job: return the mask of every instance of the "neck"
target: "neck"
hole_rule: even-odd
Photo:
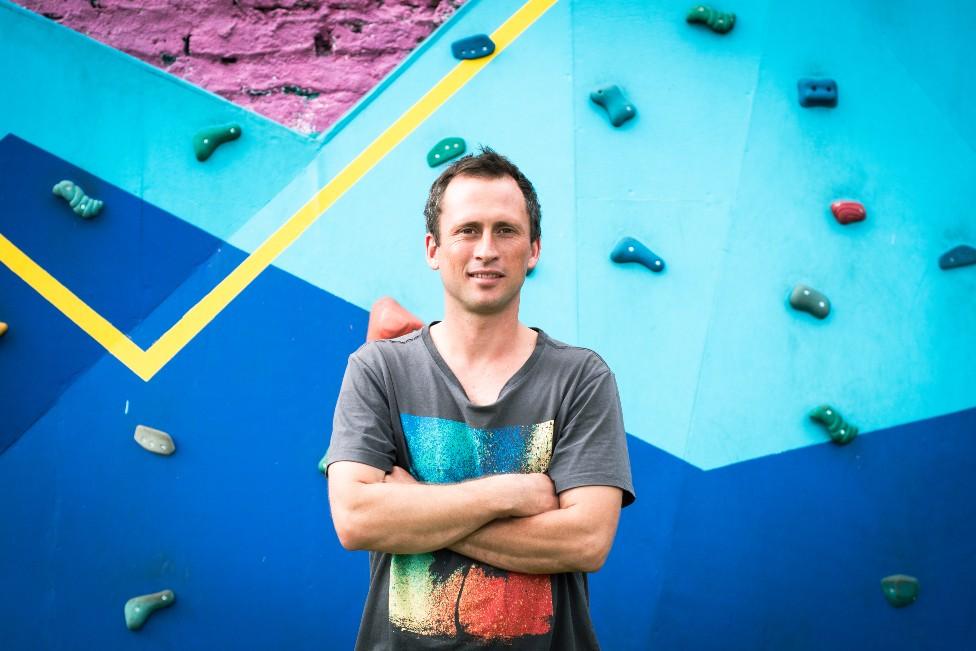
[[[517,298],[509,308],[498,314],[484,315],[472,314],[447,305],[444,319],[430,330],[439,348],[452,356],[476,363],[483,360],[492,360],[510,353],[530,338],[534,344],[536,333],[518,321],[518,303]]]

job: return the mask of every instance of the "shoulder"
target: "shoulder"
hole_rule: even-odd
[[[580,380],[592,379],[611,372],[609,365],[597,352],[589,348],[571,345],[546,335],[540,331],[540,336],[544,336],[544,343],[546,347],[546,357],[554,364],[574,374]]]
[[[365,343],[349,356],[350,364],[357,363],[379,374],[385,369],[394,364],[401,358],[409,357],[415,354],[418,346],[424,346],[421,337],[421,329],[396,338],[376,340]]]

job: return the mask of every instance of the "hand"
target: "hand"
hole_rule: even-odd
[[[383,481],[387,483],[412,484],[419,483],[407,470],[401,467],[394,465],[390,473],[386,474]]]
[[[549,476],[543,473],[533,473],[529,474],[514,474],[505,476],[512,478],[512,482],[515,493],[515,505],[510,515],[517,517],[526,517],[553,510],[559,509],[559,501],[555,491],[554,484]]]

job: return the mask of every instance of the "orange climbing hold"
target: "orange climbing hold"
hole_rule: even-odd
[[[8,325],[4,322],[0,322],[0,336],[2,336],[6,333],[8,329]]]
[[[379,339],[389,339],[401,336],[422,328],[424,323],[404,308],[391,297],[382,297],[373,304],[370,314],[367,330],[367,342]]]

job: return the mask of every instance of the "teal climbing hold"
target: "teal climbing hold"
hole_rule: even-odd
[[[241,134],[241,126],[235,123],[222,125],[207,128],[200,131],[193,137],[193,144],[196,157],[201,162],[206,161],[220,145],[238,139]]]
[[[435,167],[445,162],[453,159],[463,154],[466,150],[466,143],[462,138],[454,137],[449,137],[441,140],[431,148],[427,155],[427,162],[430,167]]]
[[[635,262],[641,264],[653,272],[660,272],[664,270],[665,264],[663,260],[635,238],[625,237],[619,241],[612,251],[610,256],[612,261],[619,263],[624,263]]]
[[[939,259],[939,265],[941,269],[946,270],[976,264],[976,249],[968,245],[959,245],[943,254]]]
[[[98,214],[102,209],[104,202],[87,196],[80,186],[68,180],[62,180],[54,186],[52,190],[55,195],[63,198],[69,202],[70,206],[76,214],[83,218],[88,219]]]
[[[802,284],[797,284],[792,291],[789,300],[791,306],[798,310],[807,312],[819,319],[824,319],[829,315],[830,309],[830,301],[825,295],[814,289]]]
[[[141,628],[152,613],[159,609],[167,607],[173,604],[175,600],[175,595],[172,591],[167,589],[159,592],[140,596],[129,599],[125,604],[124,611],[126,625],[129,630],[137,630]]]
[[[604,109],[608,115],[611,123],[614,127],[619,127],[629,120],[636,116],[636,108],[628,101],[619,87],[615,85],[611,85],[594,91],[590,95],[590,99],[596,104]]]
[[[842,445],[849,443],[856,437],[859,431],[857,427],[846,422],[834,408],[828,405],[822,405],[810,411],[809,416],[813,421],[821,424],[826,427],[828,434],[833,442]]]
[[[324,474],[326,473],[327,467],[326,462],[327,456],[327,452],[320,460],[318,463],[318,472]]]
[[[687,23],[696,23],[703,24],[713,31],[720,34],[725,34],[732,30],[735,24],[736,18],[734,13],[723,12],[706,5],[697,5],[690,10],[686,17]]]
[[[892,606],[900,608],[912,604],[917,600],[919,591],[919,583],[917,578],[907,575],[898,574],[885,577],[881,580],[881,585],[884,596]]]

